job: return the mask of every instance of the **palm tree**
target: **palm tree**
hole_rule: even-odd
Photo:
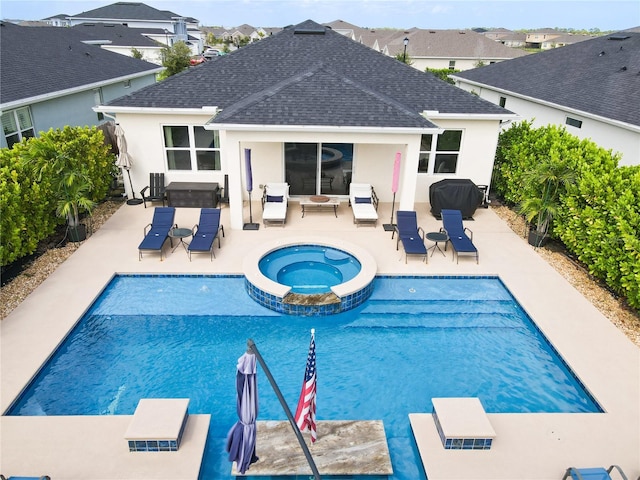
[[[535,226],[529,240],[533,246],[541,246],[548,234],[550,226],[560,207],[560,196],[566,191],[566,187],[574,182],[576,178],[575,172],[563,161],[548,158],[538,164],[537,167],[527,172],[523,177],[525,183],[523,198],[519,206],[519,212],[523,214],[528,223]]]

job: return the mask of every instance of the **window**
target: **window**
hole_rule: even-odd
[[[126,80],[124,83],[124,88],[126,89],[131,87],[131,80]]]
[[[6,140],[8,148],[11,148],[14,144],[19,143],[22,139],[27,138],[34,137],[35,133],[30,112],[29,107],[25,107],[19,109],[3,113],[1,118],[3,130]]]
[[[437,174],[456,173],[457,167],[457,163],[461,146],[462,130],[446,130],[436,137],[435,153],[433,150],[433,135],[422,135],[419,159],[418,173],[430,173]],[[430,159],[434,159],[433,163]]]
[[[450,60],[448,69],[451,70],[455,70],[456,61],[454,60]]]
[[[165,149],[168,169],[172,170],[205,171],[221,169],[219,132],[207,130],[200,126],[163,126]]]
[[[431,155],[432,143],[432,139],[433,135],[429,134],[423,134],[421,138],[421,143],[420,147],[419,158],[418,173],[429,173],[429,162]]]
[[[95,106],[102,105],[103,101],[102,90],[101,88],[96,88],[98,89],[94,89],[93,93],[94,97],[94,104]],[[104,114],[101,112],[97,112],[97,117],[100,122],[104,119]]]
[[[504,108],[506,104],[506,97],[502,97],[502,95],[499,99],[499,106],[503,107]]]
[[[566,124],[577,128],[581,128],[582,124],[582,121],[570,117],[566,117]]]

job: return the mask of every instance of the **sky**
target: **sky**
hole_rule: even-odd
[[[199,19],[201,26],[222,26],[229,27],[249,24],[255,27],[283,27],[310,19],[320,23],[327,23],[338,19],[362,27],[457,29],[480,27],[501,27],[513,30],[546,28],[597,29],[601,31],[620,30],[640,26],[640,0],[466,0],[182,0],[136,0],[160,10],[169,10],[179,15]],[[73,15],[114,3],[118,0],[0,0],[0,19],[38,20],[59,14]]]

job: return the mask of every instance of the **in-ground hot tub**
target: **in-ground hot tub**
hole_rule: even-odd
[[[261,305],[281,313],[300,315],[328,315],[352,309],[362,303],[370,296],[377,268],[374,258],[363,248],[343,242],[338,243],[331,239],[312,239],[299,238],[277,241],[263,246],[250,253],[244,260],[245,286],[250,296]]]

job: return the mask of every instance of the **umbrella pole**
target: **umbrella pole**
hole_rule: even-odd
[[[131,178],[130,169],[126,169],[127,171],[130,183],[131,190],[133,197],[133,198],[126,201],[127,205],[138,205],[144,202],[142,201],[144,200],[136,198],[134,189],[133,188],[132,180]]]
[[[257,223],[253,223],[252,218],[252,206],[251,195],[251,191],[248,191],[249,195],[249,199],[250,219],[250,223],[245,223],[243,226],[243,230],[258,230],[259,228],[259,224]]]
[[[391,219],[389,224],[385,224],[383,225],[384,231],[394,231],[395,229],[395,225],[393,222],[393,216],[395,203],[395,199],[396,193],[394,191],[393,195],[393,198],[391,214]]]
[[[286,414],[290,424],[298,440],[313,474],[314,480],[320,480],[321,477],[309,450],[290,410],[277,384],[265,362],[252,339],[248,339],[247,342],[248,349],[251,353],[255,354],[257,359],[264,371]]]

